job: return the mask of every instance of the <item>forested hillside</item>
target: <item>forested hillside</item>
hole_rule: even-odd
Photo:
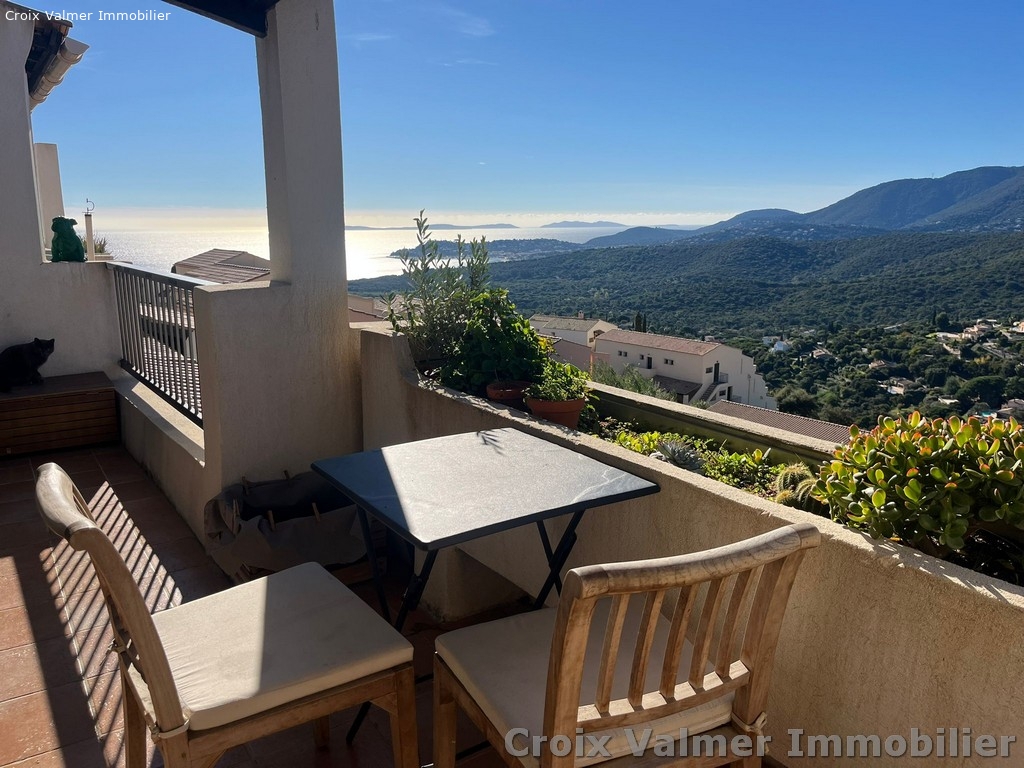
[[[647,313],[652,331],[678,335],[774,333],[797,327],[809,328],[834,324],[863,326],[929,320],[942,311],[955,321],[980,317],[1018,315],[1024,310],[1022,268],[1024,264],[1024,234],[896,233],[877,236],[822,242],[800,242],[764,237],[743,238],[722,243],[675,242],[670,244],[583,250],[527,261],[491,265],[494,283],[507,287],[522,313],[574,314],[581,312],[622,324],[629,323],[637,311]],[[353,281],[349,289],[362,295],[380,295],[403,287],[402,277]]]

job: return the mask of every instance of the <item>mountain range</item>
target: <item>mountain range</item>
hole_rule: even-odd
[[[819,210],[803,214],[783,209],[751,210],[712,225],[685,231],[646,227],[631,228],[610,236],[594,238],[586,243],[586,247],[599,247],[664,243],[690,238],[714,242],[756,235],[792,240],[824,240],[845,239],[889,232],[975,232],[1024,231],[1024,167],[989,166],[953,173],[937,179],[906,179],[887,182],[859,191],[848,197]]]
[[[502,255],[509,263],[492,264],[492,280],[510,291],[521,312],[575,315],[578,311],[627,326],[637,311],[648,312],[660,331],[677,334],[777,332],[788,327],[819,327],[827,323],[869,325],[928,319],[940,311],[966,322],[978,317],[1020,317],[1024,276],[1024,168],[988,168],[955,173],[940,179],[891,181],[862,191],[808,215],[777,209],[750,211],[709,227],[690,231],[636,228],[541,255],[542,247],[525,256]],[[372,296],[404,288],[405,278],[397,276],[351,282],[352,292]],[[525,248],[527,241],[507,241],[510,247]]]

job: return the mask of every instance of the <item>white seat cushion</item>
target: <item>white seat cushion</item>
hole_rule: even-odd
[[[318,564],[307,563],[153,615],[153,620],[160,635],[191,731],[213,728],[411,661],[413,646],[372,609]]]
[[[556,609],[542,609],[442,634],[436,640],[436,650],[503,737],[512,729],[528,729],[530,737],[542,735],[548,667],[556,615]],[[653,731],[648,746],[654,746],[656,735],[669,734],[678,739],[680,728],[686,728],[691,736],[730,722],[733,696],[729,694],[695,708],[634,727],[634,739],[641,740],[644,728]],[[595,610],[584,666],[580,704],[592,704],[596,695],[596,681],[610,600],[601,600]],[[643,601],[635,598],[630,601],[617,660],[611,699],[625,698],[632,664],[633,646]],[[669,630],[669,621],[660,616],[651,652],[645,691],[658,691],[663,657]],[[611,735],[611,739],[604,747],[611,757],[599,754],[576,757],[576,766],[586,766],[631,753],[632,746],[623,728],[598,732],[595,736]],[[678,682],[683,682],[687,676],[692,648],[687,641],[683,651]],[[530,747],[530,739],[517,734],[513,739],[518,751]],[[524,765],[534,768],[540,762],[532,753],[518,758]]]

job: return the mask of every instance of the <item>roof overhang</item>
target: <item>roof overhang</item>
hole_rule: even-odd
[[[68,37],[72,24],[55,14],[49,15],[8,2],[7,6],[24,13],[34,20],[33,40],[25,64],[28,91],[30,96],[30,108],[33,109],[45,100],[54,87],[60,83],[69,69],[81,59],[89,46]]]
[[[267,14],[279,0],[164,0],[170,4],[201,15],[261,38],[267,35]]]

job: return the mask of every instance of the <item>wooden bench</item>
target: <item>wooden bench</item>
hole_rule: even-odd
[[[17,387],[8,393],[0,393],[0,455],[14,455],[40,451],[99,444],[118,441],[120,437],[116,392],[112,383],[105,374],[98,372],[46,378],[42,385]]]

